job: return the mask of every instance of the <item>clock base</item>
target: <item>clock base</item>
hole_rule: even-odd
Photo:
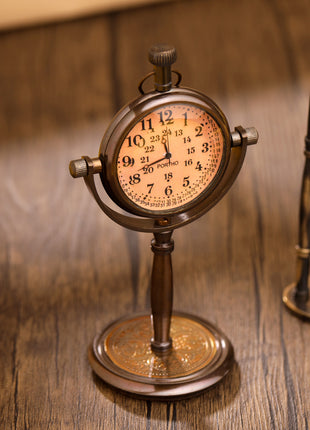
[[[233,347],[224,334],[212,324],[197,317],[182,313],[174,313],[171,319],[171,326],[172,348],[166,352],[157,353],[151,349],[152,323],[150,315],[135,315],[131,317],[121,319],[109,325],[100,335],[95,338],[92,346],[89,350],[89,361],[95,373],[107,383],[119,389],[135,395],[162,400],[189,396],[217,384],[230,370],[234,362]]]
[[[296,297],[296,284],[292,283],[284,289],[282,297],[282,299],[284,303],[292,312],[296,314],[300,317],[306,318],[310,318],[310,299],[306,300],[308,301],[298,300]]]

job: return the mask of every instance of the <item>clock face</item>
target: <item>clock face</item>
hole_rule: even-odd
[[[200,106],[194,104],[177,102],[164,105],[147,114],[134,125],[125,136],[121,144],[117,157],[117,179],[122,190],[131,203],[145,211],[153,212],[157,214],[177,211],[199,199],[205,191],[213,185],[225,160],[225,141],[222,130],[212,116]]]

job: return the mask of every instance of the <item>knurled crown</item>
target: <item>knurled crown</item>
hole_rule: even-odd
[[[69,165],[69,168],[71,176],[74,178],[84,177],[87,176],[88,170],[87,164],[85,160],[83,159],[80,159],[76,160],[72,160]]]
[[[173,46],[165,44],[158,44],[160,45],[155,45],[150,48],[148,58],[149,56],[149,60],[153,65],[158,66],[164,67],[172,64],[176,61],[177,57],[176,49]]]
[[[252,145],[257,143],[258,139],[258,133],[255,127],[249,127],[244,129],[241,127],[242,131],[242,135],[240,130],[240,126],[235,128],[235,131],[231,132],[231,136],[232,146],[234,147],[238,146],[242,144],[242,140],[245,136],[247,139],[247,145]]]

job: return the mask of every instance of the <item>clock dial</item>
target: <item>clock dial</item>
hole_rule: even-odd
[[[224,161],[225,155],[225,140],[221,129],[215,120],[208,112],[197,105],[181,103],[170,103],[157,108],[142,118],[132,127],[123,140],[117,156],[117,176],[121,189],[130,201],[144,210],[155,212],[164,212],[176,210],[196,200],[213,184]]]

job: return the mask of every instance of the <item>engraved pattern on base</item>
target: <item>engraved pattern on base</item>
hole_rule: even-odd
[[[142,316],[128,320],[114,327],[109,333],[105,339],[103,346],[106,354],[113,363],[118,367],[129,373],[148,378],[177,378],[186,376],[194,373],[211,363],[217,351],[217,342],[213,334],[204,326],[192,320],[178,316],[173,316],[171,322],[171,329],[170,333],[173,340],[173,349],[164,355],[157,355],[151,350],[150,341],[152,334],[152,326],[150,317]]]

